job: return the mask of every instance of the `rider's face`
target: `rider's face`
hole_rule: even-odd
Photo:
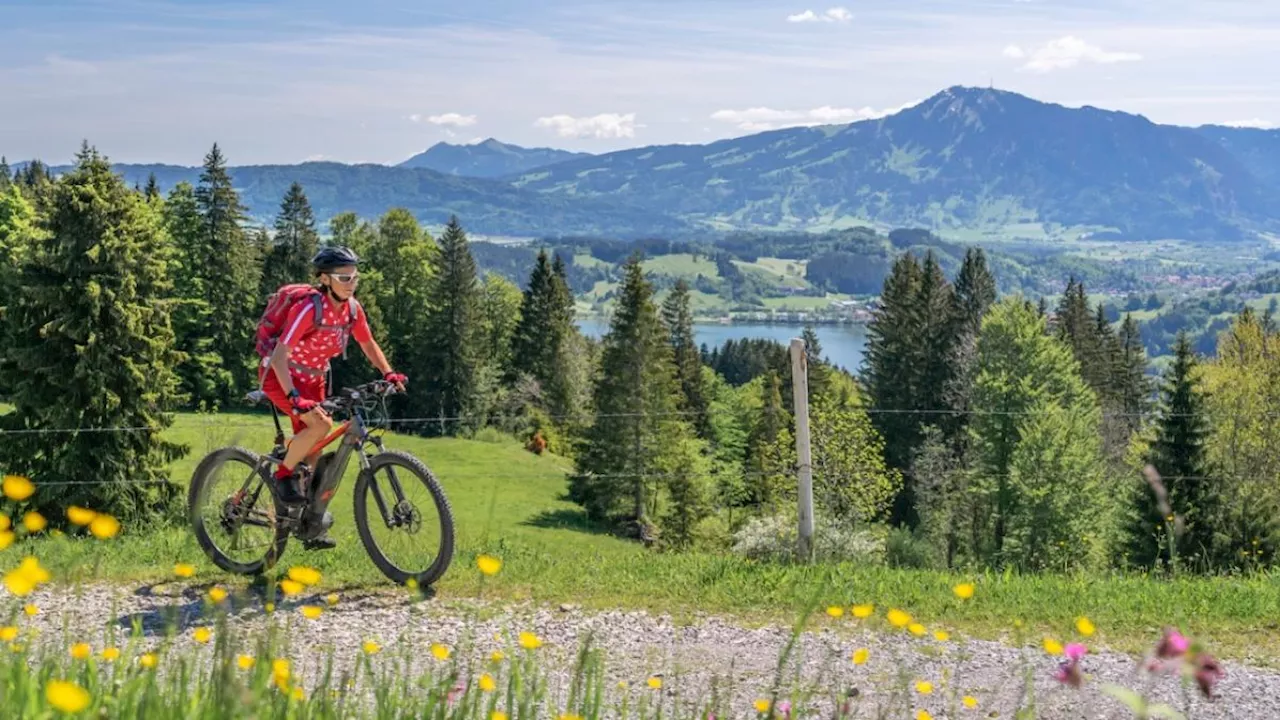
[[[321,282],[327,286],[341,300],[346,300],[353,294],[358,282],[357,270],[355,266],[344,266],[330,271],[321,275]]]

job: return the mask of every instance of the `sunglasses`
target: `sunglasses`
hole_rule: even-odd
[[[338,282],[344,284],[348,284],[359,279],[359,273],[347,273],[339,274],[329,273],[330,277],[334,278]]]

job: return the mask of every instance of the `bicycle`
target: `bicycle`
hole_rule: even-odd
[[[424,588],[438,580],[450,566],[454,548],[454,530],[451,506],[435,475],[418,458],[406,452],[386,449],[381,437],[372,433],[385,428],[386,422],[370,421],[370,413],[380,407],[386,419],[386,397],[396,391],[392,384],[381,380],[337,392],[319,404],[336,419],[340,414],[348,417],[312,448],[311,455],[340,440],[337,449],[319,456],[309,487],[302,489],[309,499],[305,504],[290,505],[281,501],[273,470],[284,460],[287,446],[278,411],[261,390],[246,394],[249,403],[270,405],[276,430],[275,447],[265,457],[240,446],[223,447],[208,454],[195,469],[189,490],[188,513],[196,538],[206,555],[221,569],[238,574],[257,575],[273,567],[282,555],[291,534],[304,542],[316,538],[332,525],[333,515],[327,510],[354,454],[361,469],[353,487],[355,523],[364,548],[379,570],[395,583],[407,584],[411,579]],[[420,548],[426,506],[433,508],[439,519],[439,550],[426,568],[406,567],[388,557],[387,546],[374,537],[376,530],[404,531],[412,547]],[[240,467],[243,478],[230,484],[233,490],[225,494],[213,492],[220,469]],[[406,497],[407,490],[419,486],[411,481],[402,483],[397,470],[417,479],[431,498],[420,506]],[[241,547],[242,531],[261,531],[261,540]],[[215,535],[230,536],[232,547],[222,547]],[[233,557],[240,550],[250,551],[246,558]],[[371,505],[381,518],[368,518]],[[371,453],[365,450],[370,444],[377,450]],[[380,472],[386,471],[386,481],[380,480]],[[205,517],[208,510],[213,510],[212,518]],[[210,497],[220,498],[210,506]]]

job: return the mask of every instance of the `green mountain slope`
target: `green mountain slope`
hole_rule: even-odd
[[[1199,132],[1220,145],[1235,156],[1242,164],[1261,181],[1269,185],[1274,189],[1280,189],[1280,129],[1269,129],[1241,128],[1209,125],[1198,128]]]
[[[1087,229],[1130,239],[1175,238],[1234,241],[1251,229],[1280,225],[1278,194],[1220,144],[1193,129],[1158,125],[1138,116],[1092,108],[1070,109],[1002,91],[955,87],[890,117],[844,125],[785,129],[702,145],[675,145],[634,149],[538,168],[509,178],[518,186],[552,195],[614,199],[723,226],[814,229],[847,226],[869,221],[884,225],[917,225],[944,232],[967,229],[1004,234],[1074,234]]]
[[[491,178],[522,172],[535,167],[546,166],[569,160],[590,157],[591,153],[573,152],[549,148],[527,148],[490,138],[479,143],[464,145],[441,142],[399,164],[402,168],[425,168],[448,174],[469,177]]]
[[[362,216],[375,217],[394,207],[407,207],[425,224],[445,224],[451,214],[457,214],[471,232],[492,234],[523,235],[559,234],[567,231],[629,237],[683,232],[688,224],[655,211],[630,207],[604,199],[560,197],[519,189],[498,180],[459,177],[430,170],[365,164],[350,165],[328,162],[312,162],[295,165],[233,166],[228,170],[252,216],[264,222],[274,217],[291,182],[302,183],[318,219],[323,222],[340,212],[353,211]],[[148,175],[154,172],[164,193],[180,181],[197,182],[201,169],[181,166],[120,164],[113,166],[129,183],[146,184]]]

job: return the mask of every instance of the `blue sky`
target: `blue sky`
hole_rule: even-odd
[[[221,144],[233,165],[318,160],[395,163],[438,141],[467,142],[490,136],[518,144],[598,151],[653,144],[704,142],[775,127],[855,120],[890,113],[953,85],[994,86],[1071,106],[1089,105],[1140,113],[1160,123],[1280,125],[1280,0],[768,0],[565,0],[460,2],[361,0],[226,2],[146,0],[0,0],[0,152],[13,159],[69,160],[84,137],[116,161],[197,164],[214,140]]]

